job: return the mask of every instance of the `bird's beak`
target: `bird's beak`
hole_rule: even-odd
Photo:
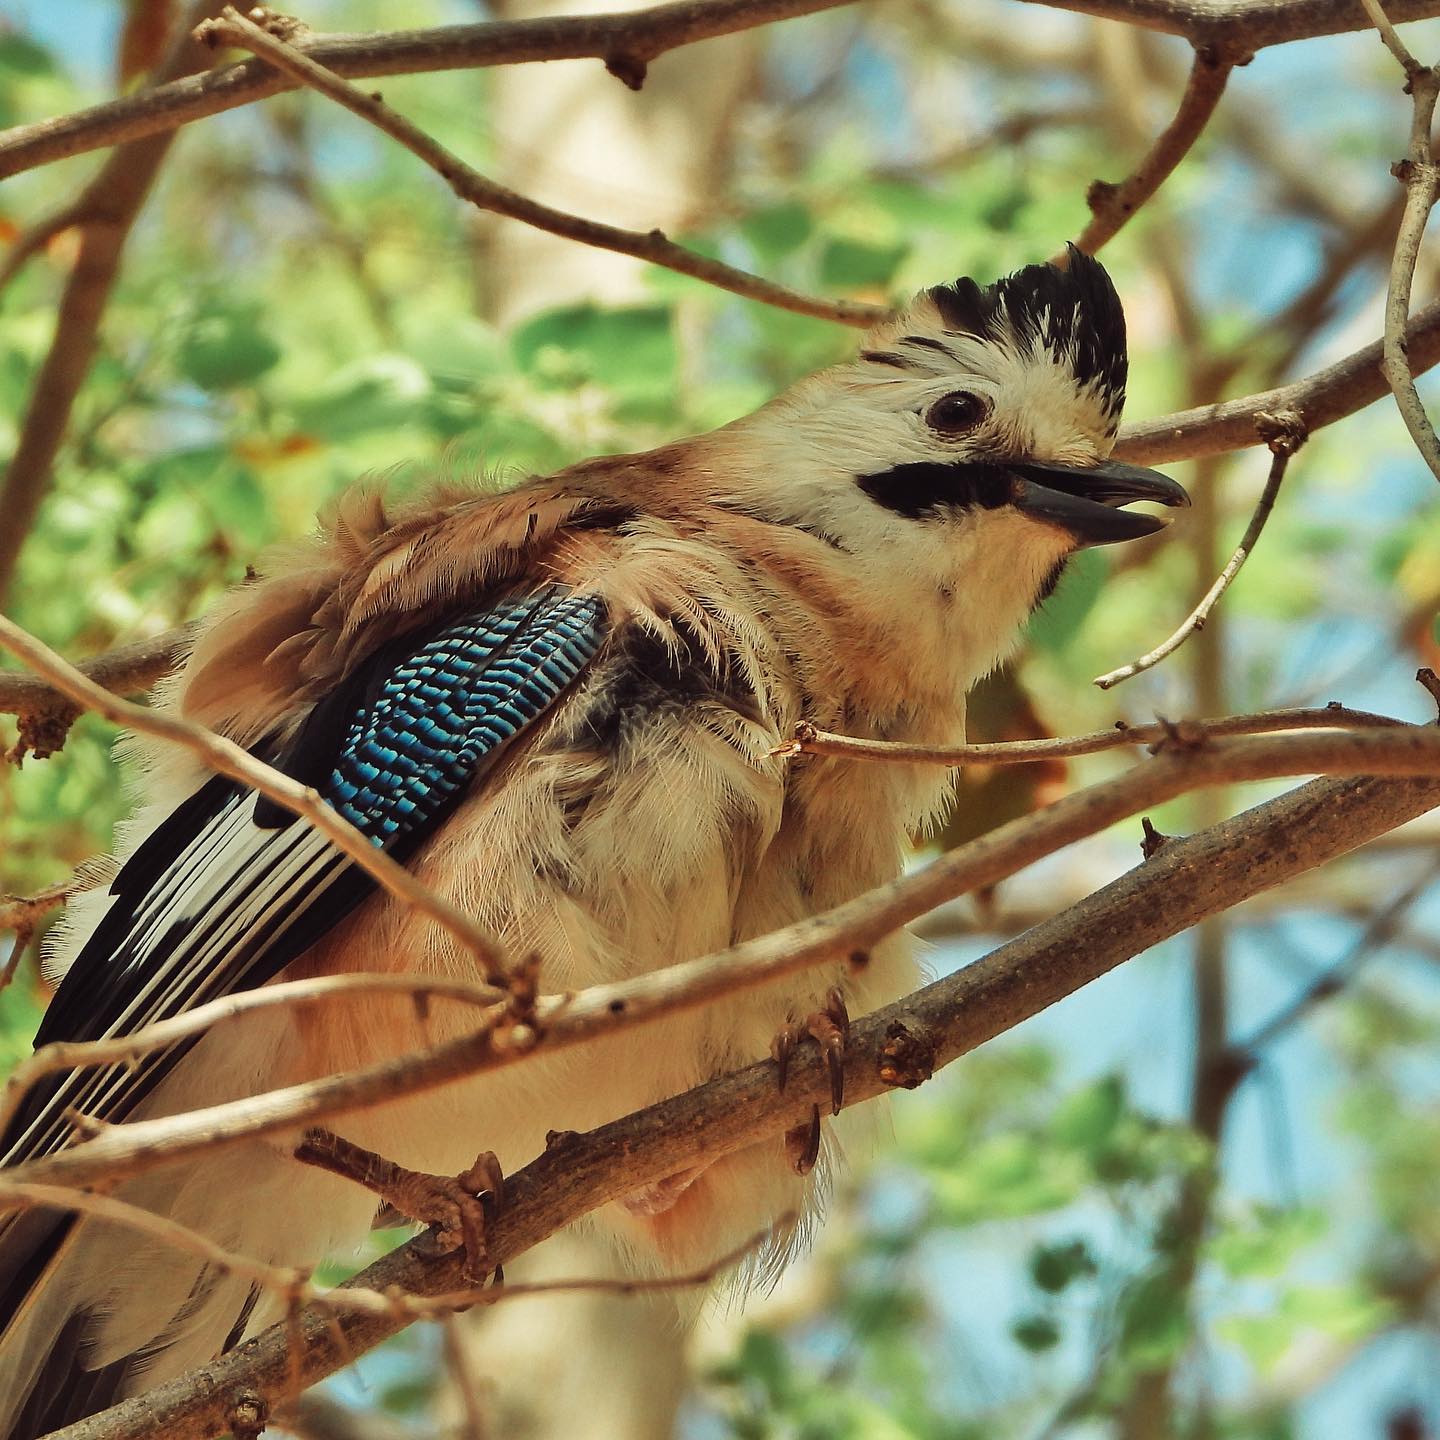
[[[1126,541],[1154,533],[1170,523],[1165,517],[1117,508],[1133,501],[1151,501],[1171,507],[1189,507],[1189,494],[1172,479],[1156,471],[1115,462],[1104,462],[1088,468],[1047,461],[1008,463],[1005,468],[1016,477],[1011,499],[1015,507],[1033,518],[1064,530],[1083,547]]]

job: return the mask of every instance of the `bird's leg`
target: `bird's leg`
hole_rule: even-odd
[[[296,1159],[351,1180],[372,1191],[385,1204],[409,1220],[436,1226],[436,1240],[445,1253],[463,1247],[466,1253],[465,1276],[474,1283],[482,1283],[486,1275],[485,1255],[486,1199],[497,1205],[503,1203],[503,1174],[494,1152],[482,1152],[468,1169],[455,1177],[409,1170],[324,1129],[311,1128],[294,1151]]]
[[[808,1037],[816,1041],[826,1062],[830,1082],[832,1113],[838,1115],[843,1103],[844,1078],[843,1063],[850,1021],[839,987],[832,987],[827,994],[824,1008],[809,1015],[800,1023],[788,1023],[778,1031],[771,1044],[771,1054],[777,1066],[778,1087],[783,1091],[787,1082],[789,1063],[796,1047]],[[818,1106],[813,1106],[810,1119],[786,1132],[785,1140],[787,1156],[796,1174],[807,1175],[818,1159],[820,1139],[820,1114]]]

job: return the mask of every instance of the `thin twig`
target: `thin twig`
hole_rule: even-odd
[[[1026,865],[1122,820],[1198,788],[1298,774],[1440,776],[1440,729],[1424,725],[1383,729],[1211,740],[1192,748],[1174,748],[1116,777],[1064,797],[1042,810],[1013,820],[915,870],[815,917],[716,953],[628,979],[536,1001],[529,1022],[483,1029],[359,1069],[195,1111],[115,1126],[66,1150],[17,1165],[9,1173],[19,1179],[80,1185],[121,1178],[246,1139],[296,1128],[523,1061],[536,1051],[551,1052],[714,1002],[825,962],[864,965],[870,948],[910,921],[951,899],[1004,880]]]
[[[703,281],[724,290],[787,311],[867,329],[889,315],[888,309],[859,302],[823,299],[802,294],[674,243],[659,230],[632,231],[572,215],[532,200],[480,174],[373,93],[367,93],[228,5],[219,20],[206,22],[195,34],[208,43],[228,42],[240,45],[361,117],[397,141],[441,176],[459,198],[488,212],[511,218],[559,237],[637,258]]]
[[[14,962],[29,943],[37,927],[46,914],[64,904],[77,888],[73,880],[54,883],[31,896],[0,895],[0,932],[12,932],[14,937],[12,952],[0,981],[0,990],[9,982]]]
[[[487,1440],[486,1408],[481,1396],[481,1379],[474,1366],[458,1316],[449,1315],[441,1322],[446,1367],[455,1390],[460,1397],[461,1419],[458,1433],[462,1440]]]
[[[1415,270],[1428,219],[1440,193],[1440,172],[1433,157],[1431,136],[1436,105],[1440,95],[1440,68],[1421,65],[1402,41],[1378,0],[1362,0],[1363,7],[1406,75],[1406,88],[1412,99],[1412,120],[1406,158],[1393,167],[1393,172],[1405,187],[1405,206],[1397,232],[1387,288],[1382,370],[1412,440],[1436,478],[1440,480],[1440,443],[1415,387],[1405,346]]]
[[[1322,708],[1299,707],[1207,720],[1161,721],[1136,726],[1119,720],[1113,728],[1081,735],[1028,740],[941,746],[874,740],[821,731],[807,724],[797,727],[795,738],[776,748],[775,754],[817,754],[905,763],[931,763],[950,766],[1017,764],[1086,755],[1134,745],[1153,746],[1157,752],[1174,743],[1182,748],[1225,736],[1251,735],[1310,729],[1342,729],[1391,728],[1409,723],[1378,713],[1354,710],[1334,703]]]
[[[461,1309],[534,1295],[580,1291],[629,1295],[703,1286],[753,1253],[770,1236],[768,1231],[751,1237],[704,1266],[685,1273],[644,1279],[580,1278],[509,1285],[468,1286],[433,1294],[409,1295],[397,1289],[375,1290],[352,1282],[331,1289],[315,1285],[306,1271],[270,1264],[219,1245],[207,1235],[169,1217],[107,1194],[11,1179],[8,1173],[0,1175],[0,1213],[37,1208],[77,1213],[126,1228],[201,1259],[219,1271],[243,1278],[262,1290],[302,1304],[312,1304],[326,1310],[412,1320],[446,1318]]]
[[[428,888],[388,854],[375,846],[312,788],[300,784],[215,732],[163,711],[150,709],[113,695],[7,617],[0,615],[0,648],[10,651],[73,703],[128,728],[182,746],[209,769],[252,788],[301,818],[323,835],[389,894],[449,932],[476,960],[487,980],[498,985],[507,983],[502,957],[494,942],[461,910]]]
[[[4,290],[32,256],[63,232],[83,222],[87,216],[86,206],[82,197],[63,206],[33,223],[18,236],[0,263],[0,293]]]
[[[1236,60],[1222,57],[1211,45],[1197,45],[1192,66],[1174,117],[1133,172],[1118,184],[1096,179],[1085,196],[1093,215],[1074,243],[1081,252],[1093,254],[1114,237],[1155,193],[1188,153],[1203,133],[1223,93]],[[1064,252],[1054,257],[1052,263],[1065,264]]]
[[[0,1134],[5,1132],[29,1089],[46,1075],[131,1061],[204,1032],[219,1023],[262,1009],[304,1007],[355,994],[386,992],[408,999],[419,1009],[433,999],[445,999],[472,1006],[499,1007],[507,1000],[507,992],[480,982],[405,974],[351,972],[286,981],[216,999],[181,1014],[111,1038],[79,1042],[52,1042],[39,1048],[16,1065],[0,1092]]]
[[[308,1299],[318,1298],[320,1292],[309,1288],[307,1275],[299,1270],[269,1265],[220,1246],[208,1236],[170,1218],[112,1196],[58,1186],[11,1180],[8,1175],[0,1175],[0,1214],[37,1207],[79,1213],[131,1229],[196,1256],[223,1272],[240,1276],[268,1290],[287,1292],[302,1288]]]
[[[1408,913],[1440,875],[1440,865],[1432,864],[1379,911],[1371,916],[1363,932],[1341,958],[1312,979],[1292,1000],[1259,1025],[1246,1039],[1236,1044],[1235,1049],[1241,1055],[1252,1059],[1293,1027],[1321,1003],[1341,991],[1359,965],[1371,954],[1395,937]]]
[[[1301,440],[1288,438],[1271,440],[1272,462],[1265,485],[1257,501],[1244,534],[1224,567],[1202,599],[1174,632],[1151,651],[1124,665],[1096,677],[1092,683],[1102,689],[1108,689],[1157,665],[1181,646],[1190,636],[1203,629],[1215,607],[1249,557],[1262,532],[1272,510],[1285,476],[1289,461]]]

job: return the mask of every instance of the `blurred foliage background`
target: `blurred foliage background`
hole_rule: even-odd
[[[1440,889],[1436,826],[1426,822],[1140,959],[894,1104],[894,1142],[847,1181],[816,1251],[770,1295],[679,1321],[668,1304],[592,1297],[505,1305],[477,1322],[466,1355],[419,1326],[308,1400],[297,1431],[397,1440],[451,1430],[470,1436],[878,1437],[882,1440],[1169,1440],[1419,1440],[1440,1435]],[[182,132],[128,249],[92,368],[8,601],[14,618],[72,657],[92,654],[190,619],[357,477],[381,473],[400,492],[439,470],[505,478],[718,425],[855,345],[854,335],[466,212],[413,158],[316,96],[288,94]],[[1088,181],[1122,176],[1174,108],[1189,57],[1179,42],[1010,0],[887,0],[671,53],[637,96],[587,62],[387,79],[384,97],[478,166],[579,213],[675,235],[797,288],[879,301],[963,272],[985,280],[1051,253],[1083,224]],[[1414,668],[1439,660],[1440,507],[1388,401],[1321,433],[1301,452],[1257,554],[1204,634],[1162,668],[1106,695],[1088,681],[1167,635],[1228,554],[1265,475],[1263,453],[1174,468],[1200,499],[1182,540],[1086,554],[976,705],[976,739],[1072,732],[1132,720],[1338,700],[1422,719]],[[1236,75],[1206,138],[1160,195],[1105,252],[1131,315],[1133,418],[1260,388],[1303,374],[1377,335],[1409,105],[1373,35],[1272,48]],[[170,7],[157,0],[10,0],[0,21],[0,125],[63,113],[129,86]],[[105,847],[127,801],[106,725],[84,719],[57,757],[0,772],[0,891],[30,893]],[[1138,828],[1129,825],[925,923],[933,968],[945,971],[1111,878],[1137,859]],[[63,231],[0,294],[0,454],[13,451],[76,243]],[[965,776],[950,844],[1123,763],[1115,757]],[[314,0],[303,16],[315,29],[357,31],[484,18],[468,0]],[[0,194],[0,239],[10,240],[76,192],[97,161],[86,156],[11,179]],[[31,947],[0,999],[0,1060],[23,1053],[47,992]],[[1192,829],[1256,798],[1252,789],[1180,802],[1153,817],[1164,832]],[[536,1273],[585,1273],[583,1238]],[[1440,58],[1440,29],[1408,29],[1421,58]],[[471,1371],[483,1414],[467,1413],[455,1376]]]

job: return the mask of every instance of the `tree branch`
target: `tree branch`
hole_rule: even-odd
[[[40,759],[58,751],[80,710],[65,694],[33,674],[0,671],[0,713],[15,714],[19,719],[18,755],[33,753]],[[143,692],[179,666],[198,628],[189,624],[149,638],[118,647],[76,665],[80,673],[106,690],[123,696]]]
[[[1307,729],[1340,729],[1391,728],[1409,723],[1393,717],[1350,709],[1333,702],[1322,708],[1298,707],[1206,720],[1161,721],[1137,726],[1120,720],[1110,729],[1074,736],[1015,741],[939,746],[866,739],[820,731],[808,724],[799,725],[794,739],[777,748],[776,753],[829,755],[904,763],[929,763],[951,766],[1033,763],[1040,760],[1070,758],[1133,745],[1148,745],[1154,754],[1172,746],[1184,749],[1218,737],[1262,734]]]
[[[1435,108],[1440,95],[1440,69],[1421,65],[1400,38],[1379,0],[1360,0],[1384,42],[1406,74],[1406,90],[1412,97],[1412,121],[1406,158],[1392,169],[1405,188],[1405,204],[1396,236],[1387,289],[1381,369],[1414,444],[1436,478],[1440,480],[1440,444],[1414,383],[1408,359],[1406,338],[1414,276],[1425,229],[1440,192],[1440,172],[1435,165],[1431,137]]]
[[[913,1089],[935,1070],[1037,1013],[1120,963],[1218,911],[1337,857],[1440,804],[1440,781],[1319,780],[1193,836],[1175,839],[1152,859],[1055,918],[957,973],[855,1023],[845,1057],[845,1103],[857,1103],[898,1085]],[[704,1158],[715,1158],[797,1122],[829,1097],[830,1080],[816,1049],[797,1052],[784,1093],[775,1086],[773,1063],[764,1061],[554,1147],[507,1181],[507,1201],[486,1232],[490,1263],[505,1264],[563,1226],[642,1185],[655,1182]],[[403,1316],[341,1315],[311,1305],[288,1327],[282,1324],[202,1369],[59,1432],[53,1440],[199,1440],[225,1430],[239,1401],[273,1402],[291,1381],[290,1337],[299,1330],[302,1379],[308,1384],[336,1370],[406,1326]],[[424,1236],[375,1263],[352,1283],[381,1291],[430,1296],[459,1288],[461,1256],[434,1257]]]
[[[642,81],[646,65],[671,49],[848,4],[854,0],[679,0],[638,11],[471,24],[364,35],[312,35],[300,41],[307,56],[347,78],[421,73],[562,59],[599,58],[634,87]],[[80,153],[160,133],[295,87],[295,82],[258,59],[218,69],[68,115],[0,132],[0,178]]]
[[[1093,254],[1114,237],[1155,193],[1199,139],[1222,96],[1235,61],[1224,58],[1209,44],[1196,47],[1193,63],[1177,111],[1167,128],[1159,135],[1134,172],[1117,184],[1096,179],[1085,196],[1093,216],[1073,244],[1084,253]],[[1064,264],[1064,252],[1052,258],[1052,263]]]
[[[867,329],[890,314],[887,309],[859,302],[810,297],[674,243],[659,230],[631,231],[563,212],[530,199],[480,174],[376,95],[364,92],[275,34],[271,33],[227,5],[219,20],[207,22],[196,31],[197,37],[210,45],[225,41],[240,45],[376,126],[437,172],[460,199],[492,213],[511,218],[561,238],[626,255],[696,278],[723,290],[791,312]]]
[[[1260,427],[1266,415],[1293,411],[1309,434],[1369,405],[1388,392],[1381,366],[1383,341],[1377,340],[1330,366],[1296,382],[1239,399],[1186,410],[1123,427],[1115,447],[1114,456],[1136,464],[1176,461],[1236,450],[1268,442]],[[1420,374],[1440,361],[1440,304],[1438,300],[1415,314],[1406,331],[1406,360],[1412,374]]]
[[[1410,726],[1388,729],[1225,739],[1167,753],[1017,820],[1013,820],[905,875],[817,916],[720,952],[625,980],[535,1001],[524,1023],[493,1026],[357,1070],[182,1114],[120,1124],[63,1151],[16,1166],[6,1173],[17,1180],[80,1186],[125,1177],[229,1144],[287,1130],[515,1063],[539,1049],[552,1051],[681,1012],[826,962],[867,963],[868,948],[937,905],[1005,879],[1030,863],[1116,822],[1197,788],[1294,774],[1440,775],[1440,727]]]
[[[646,65],[672,48],[834,8],[854,0],[679,0],[630,13],[550,17],[355,36],[319,35],[305,39],[302,49],[314,61],[350,79],[562,59],[597,58],[632,87],[642,83]],[[249,61],[0,134],[0,178],[73,155],[160,133],[295,87],[260,61]],[[1025,0],[1081,12],[1184,37],[1231,61],[1273,45],[1365,28],[1368,22],[1357,0],[1276,0],[1264,6],[1248,0],[1211,4],[1203,0]],[[1399,22],[1440,15],[1440,0],[1396,0],[1391,12]]]

